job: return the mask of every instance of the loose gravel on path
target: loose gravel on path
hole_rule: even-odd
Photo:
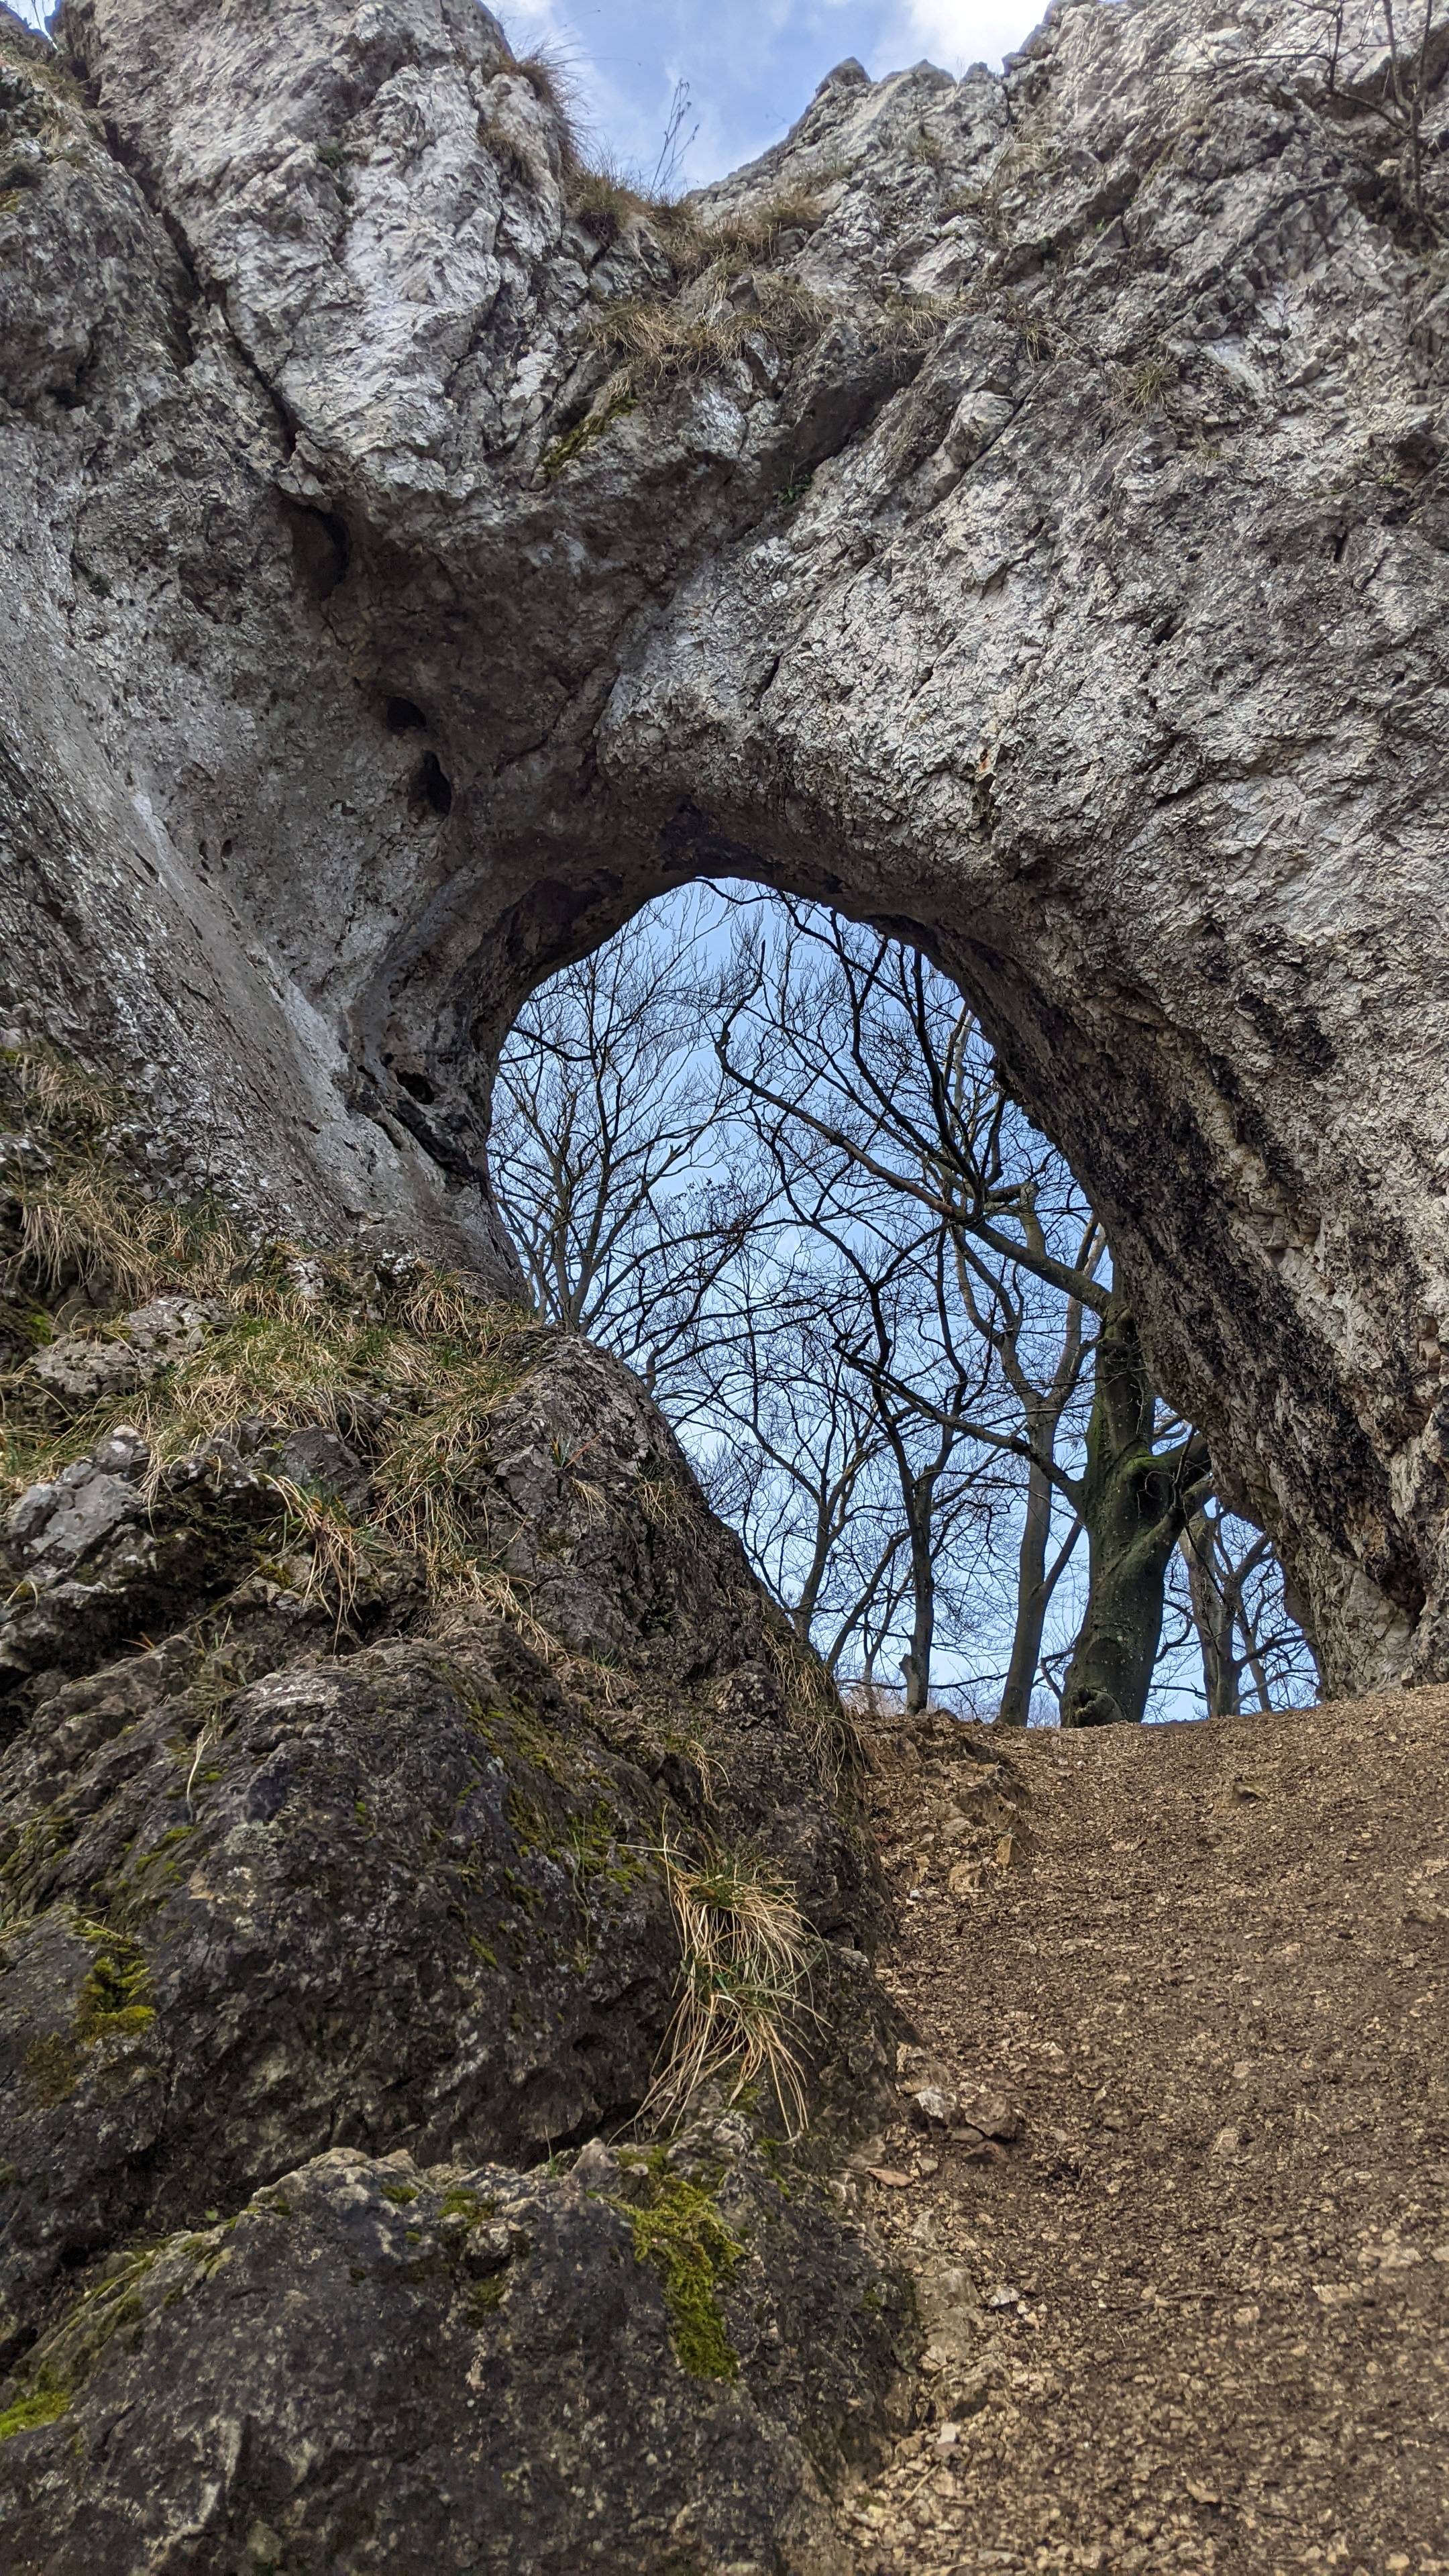
[[[846,2186],[916,2274],[928,2342],[917,2428],[847,2514],[865,2576],[1013,2569],[1230,2575],[1343,2569],[1346,2576],[1444,2576],[1449,2569],[1449,1841],[1449,1690],[1439,1688],[1242,1721],[1016,1738],[930,1716],[872,1732],[873,1803],[903,1922],[885,1972],[920,2041],[901,2053],[901,2119],[861,2154]]]

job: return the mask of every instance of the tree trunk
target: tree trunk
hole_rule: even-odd
[[[934,1631],[934,1561],[931,1541],[934,1479],[930,1480],[924,1499],[918,1485],[908,1497],[912,1568],[913,1616],[911,1647],[900,1665],[905,1679],[905,1705],[908,1712],[924,1711],[929,1702],[930,1678]]]
[[[1026,1727],[1038,1667],[1049,1595],[1046,1586],[1046,1560],[1051,1528],[1053,1488],[1042,1468],[1034,1462],[1029,1471],[1026,1507],[1018,1560],[1016,1620],[1010,1660],[996,1721],[1007,1726]]]
[[[1180,1544],[1187,1565],[1191,1606],[1202,1654],[1206,1706],[1208,1716],[1232,1716],[1240,1714],[1240,1666],[1234,1651],[1235,1607],[1218,1575],[1217,1554],[1213,1532],[1202,1509],[1194,1513],[1182,1533]]]
[[[1098,1338],[1082,1506],[1089,1544],[1089,1599],[1062,1697],[1063,1727],[1143,1721],[1160,1639],[1166,1570],[1206,1466],[1205,1449],[1196,1435],[1161,1457],[1153,1453],[1154,1395],[1132,1315],[1114,1303]]]

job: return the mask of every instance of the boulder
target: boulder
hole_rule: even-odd
[[[10,2576],[131,2576],[137,2566],[185,2565],[188,2576],[346,2567],[362,2576],[464,2566],[498,2576],[738,2575],[743,2567],[848,2576],[826,2483],[871,2458],[900,2411],[901,2361],[912,2339],[905,2292],[808,2192],[785,2193],[748,2149],[742,2124],[726,2122],[664,2156],[588,2148],[569,2172],[523,2174],[491,2164],[422,2165],[338,2146],[281,2177],[231,2216],[122,2256],[3,2390],[0,2551]]]

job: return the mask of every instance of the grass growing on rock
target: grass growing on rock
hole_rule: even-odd
[[[752,336],[764,332],[788,353],[799,353],[819,339],[836,313],[833,305],[791,277],[767,275],[756,280],[750,309],[734,311],[728,302],[727,282],[722,278],[715,294],[696,304],[641,297],[604,306],[593,327],[596,340],[610,354],[633,395],[662,392],[673,385],[717,371],[738,355]]]
[[[798,2136],[806,2126],[807,2108],[799,2043],[800,2024],[812,2014],[807,1982],[812,1940],[792,1891],[766,1866],[737,1855],[715,1854],[697,1864],[688,1863],[666,1839],[658,1853],[682,1949],[680,1993],[645,2110],[654,2117],[682,2119],[705,2086],[725,2083],[732,2103],[763,2078],[773,2091],[789,2136]]]
[[[0,1058],[0,1134],[15,1141],[4,1163],[0,1327],[24,1351],[45,1340],[52,1321],[34,1299],[64,1303],[62,1330],[105,1338],[128,1307],[166,1291],[197,1299],[211,1317],[202,1345],[143,1386],[90,1403],[69,1402],[40,1387],[23,1364],[0,1379],[0,1496],[56,1474],[124,1423],[147,1441],[153,1492],[171,1464],[245,1424],[251,1445],[300,1427],[327,1427],[364,1451],[371,1489],[364,1518],[282,1476],[274,1477],[281,1541],[307,1553],[306,1591],[325,1595],[344,1616],[365,1573],[383,1556],[415,1558],[427,1592],[513,1612],[524,1606],[499,1594],[503,1579],[484,1562],[466,1480],[496,1405],[520,1385],[544,1344],[531,1316],[516,1307],[485,1302],[457,1274],[414,1260],[385,1275],[358,1254],[308,1251],[285,1240],[251,1241],[230,1213],[205,1200],[175,1206],[147,1197],[125,1153],[125,1095],[48,1048]]]

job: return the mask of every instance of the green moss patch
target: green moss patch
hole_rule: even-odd
[[[155,2018],[148,1970],[143,1953],[132,1939],[105,1925],[77,1918],[76,1929],[83,1939],[95,1945],[95,1961],[81,1989],[75,2024],[77,2038],[88,2048],[110,2038],[133,2034],[147,2027]]]
[[[633,395],[622,395],[596,413],[590,413],[569,432],[546,449],[540,460],[540,470],[546,480],[552,481],[587,451],[607,430],[615,420],[632,412],[638,406]]]
[[[742,2259],[743,2247],[725,2224],[711,2190],[670,2167],[662,2151],[638,2160],[646,2179],[647,2200],[643,2206],[615,2203],[630,2220],[636,2261],[650,2263],[660,2278],[676,2356],[691,2377],[735,2381],[739,2367],[717,2294]]]
[[[52,2423],[68,2411],[72,2394],[62,2383],[48,2381],[43,2374],[40,2382],[0,2415],[0,2443],[16,2435]]]
[[[71,2094],[80,2076],[82,2062],[71,2044],[58,2034],[47,2034],[32,2040],[24,2053],[24,2070],[32,2089],[44,2107],[53,2107]]]
[[[471,2226],[495,2218],[498,2208],[497,2198],[482,2196],[462,2186],[452,2188],[445,2193],[437,2213],[439,2220],[463,2219]]]

